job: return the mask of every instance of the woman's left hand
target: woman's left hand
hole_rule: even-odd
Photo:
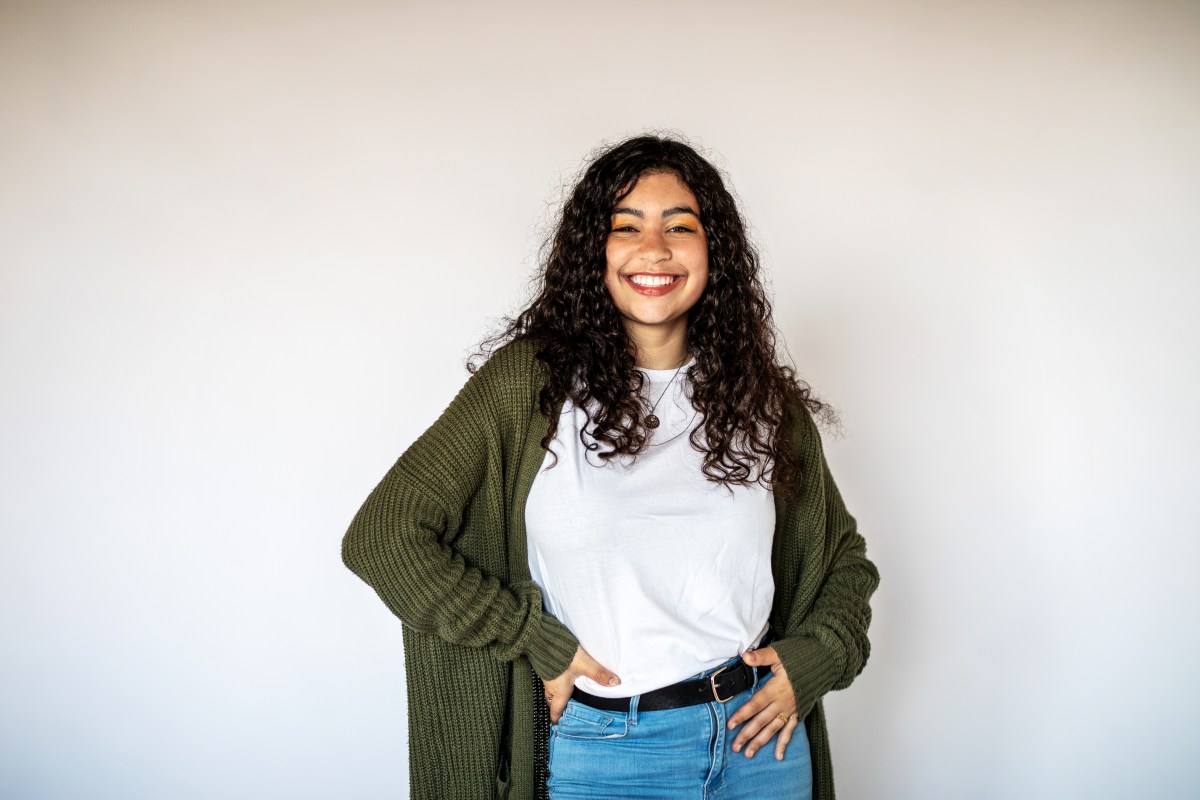
[[[775,650],[769,646],[746,652],[743,656],[743,661],[752,667],[770,666],[773,674],[729,720],[728,727],[731,731],[739,726],[743,726],[733,743],[733,750],[740,753],[744,747],[746,757],[753,757],[757,751],[768,744],[772,738],[777,736],[775,747],[775,758],[782,761],[787,746],[798,723],[796,699],[786,672]]]

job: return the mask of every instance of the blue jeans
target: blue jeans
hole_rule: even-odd
[[[728,719],[747,701],[760,684],[756,684],[723,704],[714,702],[682,708],[638,713],[638,696],[631,699],[629,712],[602,711],[571,700],[557,725],[551,728],[549,789],[551,800],[608,800],[612,798],[648,800],[812,800],[812,776],[808,737],[803,721],[797,725],[782,762],[774,758],[775,739],[761,748],[752,759],[731,749],[738,730],[726,730]]]

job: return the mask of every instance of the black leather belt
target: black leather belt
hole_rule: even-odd
[[[753,685],[756,670],[761,677],[770,674],[770,667],[752,668],[740,659],[735,663],[720,669],[705,677],[684,681],[640,695],[638,711],[654,711],[685,707],[710,702],[724,703]],[[600,710],[628,712],[631,698],[627,697],[608,698],[595,696],[575,687],[571,699]]]

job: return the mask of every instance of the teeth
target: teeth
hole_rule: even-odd
[[[640,286],[651,287],[663,286],[671,283],[675,280],[675,276],[665,275],[651,275],[639,274],[630,276],[629,280],[635,284]]]

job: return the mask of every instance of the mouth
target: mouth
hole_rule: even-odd
[[[671,291],[684,280],[684,275],[671,275],[659,273],[636,273],[623,278],[630,285],[632,289],[640,294],[650,296],[661,296]]]

